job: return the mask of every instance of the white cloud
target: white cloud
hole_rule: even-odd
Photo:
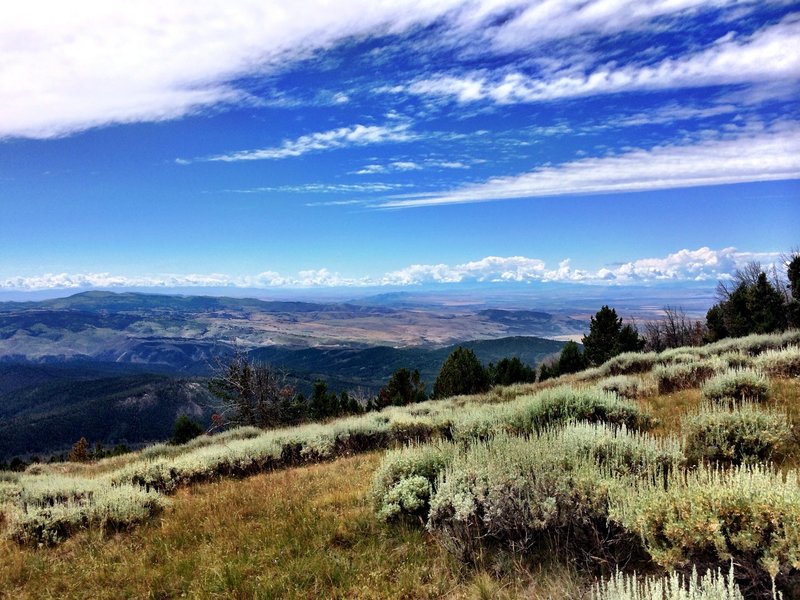
[[[236,83],[241,78],[267,76],[295,62],[354,38],[398,34],[435,24],[429,42],[469,50],[478,47],[501,52],[529,47],[554,39],[568,39],[580,34],[611,34],[642,27],[655,18],[743,3],[732,0],[655,0],[647,3],[636,0],[354,0],[332,3],[328,0],[298,0],[291,2],[248,0],[222,3],[215,0],[139,0],[135,2],[60,2],[52,0],[1,3],[0,14],[0,137],[50,138],[114,123],[150,122],[176,118],[223,105],[272,102],[275,98],[253,98]],[[458,96],[467,101],[487,93],[484,83],[465,80],[459,83]],[[330,98],[333,103],[346,103],[347,95],[339,92]],[[787,52],[777,61],[783,65],[797,53]],[[774,71],[768,61],[756,65]],[[724,60],[715,66],[725,70]]]
[[[380,280],[383,285],[412,285],[426,283],[458,283],[466,281],[489,282],[520,282],[541,280],[545,271],[545,264],[541,260],[516,256],[512,257],[496,257],[492,256],[480,260],[452,266],[443,264],[431,265],[412,265],[400,270],[388,273]]]
[[[645,2],[637,0],[544,0],[528,3],[514,18],[506,20],[500,25],[489,29],[486,34],[496,49],[512,51],[528,48],[552,40],[570,38],[586,33],[608,35],[647,26],[656,18],[683,14],[703,9],[720,8],[734,3],[734,0],[649,0]],[[755,5],[757,2],[744,2],[739,5]]]
[[[275,192],[306,193],[367,193],[386,192],[410,186],[410,184],[372,182],[370,183],[340,184],[316,183],[312,183],[297,185],[273,186],[240,189],[224,190],[231,193],[252,194]]]
[[[800,45],[800,19],[792,16],[775,25],[768,26],[742,41],[733,36],[726,36],[710,47],[694,54],[677,58],[668,58],[653,66],[634,65],[601,67],[589,73],[555,73],[548,78],[537,78],[518,72],[507,73],[499,80],[492,80],[482,73],[463,76],[442,75],[418,80],[406,86],[397,86],[392,90],[427,96],[451,97],[462,103],[487,99],[502,104],[548,101],[557,99],[646,90],[701,87],[732,84],[763,84],[772,96],[784,95],[797,90],[800,77],[800,53],[789,50]]]
[[[461,161],[427,159],[422,162],[406,160],[400,160],[391,162],[387,164],[369,164],[355,171],[351,174],[364,175],[382,174],[394,172],[411,171],[421,170],[426,168],[445,169],[470,169],[469,165]]]
[[[747,128],[736,137],[706,140],[691,144],[658,146],[649,150],[639,149],[615,156],[581,159],[556,166],[540,168],[518,176],[494,178],[483,183],[465,186],[451,191],[436,194],[399,196],[379,204],[379,208],[403,208],[520,198],[595,193],[628,192],[760,181],[800,179],[800,123],[782,123],[770,129]]]
[[[392,169],[400,171],[405,171],[418,170],[423,168],[415,162],[411,161],[396,161],[390,164]]]
[[[248,97],[234,82],[238,77],[263,75],[355,36],[400,34],[415,26],[428,24],[462,4],[459,0],[443,0],[433,3],[417,0],[330,3],[326,0],[299,0],[288,3],[251,0],[223,3],[213,0],[140,0],[136,2],[88,2],[66,3],[49,0],[30,0],[22,3],[5,2],[0,9],[0,136],[49,138],[108,124],[172,119],[220,104],[248,102]]]
[[[565,259],[551,270],[542,259],[520,256],[502,257],[492,256],[459,264],[416,264],[375,277],[366,276],[354,277],[332,272],[325,268],[304,270],[291,277],[269,270],[250,276],[232,276],[221,274],[202,274],[147,276],[127,276],[104,273],[72,274],[65,273],[26,277],[12,277],[0,281],[0,290],[23,290],[106,288],[164,288],[221,287],[264,289],[269,288],[309,288],[407,286],[428,284],[565,282],[595,284],[611,283],[619,285],[660,282],[714,281],[728,279],[750,261],[757,260],[766,268],[780,261],[779,253],[741,252],[732,247],[719,250],[704,247],[693,250],[683,249],[663,257],[642,258],[606,266],[595,271],[573,267],[569,258]]]
[[[674,104],[657,108],[647,112],[642,112],[619,117],[604,124],[604,126],[621,127],[637,126],[653,124],[664,124],[697,119],[706,119],[735,113],[741,109],[737,106],[729,103],[724,103],[705,107],[680,106]]]
[[[349,127],[343,127],[323,132],[319,132],[302,136],[294,140],[286,140],[280,146],[253,150],[244,150],[226,154],[214,156],[201,160],[230,162],[256,160],[273,160],[300,156],[307,153],[327,150],[351,146],[360,146],[392,142],[405,142],[415,139],[415,135],[411,132],[409,122],[390,126],[367,126],[359,124]]]

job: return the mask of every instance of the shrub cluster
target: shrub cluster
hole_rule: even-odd
[[[653,369],[653,375],[660,395],[699,386],[714,374],[719,365],[708,359],[702,360],[694,362],[679,362],[668,364],[661,364]]]
[[[650,417],[635,404],[621,399],[616,393],[608,392],[595,388],[576,389],[570,386],[561,386],[540,391],[532,396],[525,396],[501,405],[485,405],[470,411],[461,410],[452,423],[452,438],[466,442],[504,432],[519,435],[523,435],[542,431],[547,428],[573,421],[602,422],[634,429],[648,429],[651,423]]]
[[[607,425],[581,423],[547,430],[525,437],[499,434],[469,443],[455,442],[406,448],[390,455],[374,479],[373,494],[378,515],[387,520],[409,516],[427,518],[427,526],[451,552],[463,560],[473,562],[497,548],[518,552],[541,546],[559,552],[566,550],[591,562],[599,557],[612,562],[631,555],[651,558],[661,567],[686,571],[694,564],[701,570],[723,568],[733,560],[745,594],[760,593],[771,589],[773,577],[784,588],[800,581],[800,484],[796,471],[781,474],[761,465],[735,467],[726,471],[703,464],[687,470],[680,444],[675,438],[658,438]],[[627,594],[667,593],[666,581]],[[601,592],[612,597],[620,579]],[[696,589],[718,589],[711,579]],[[722,415],[720,406],[707,411],[711,416]],[[755,415],[756,407],[748,404],[743,413]],[[752,452],[740,444],[740,455]]]
[[[702,394],[704,398],[714,401],[750,401],[759,402],[767,399],[770,391],[770,386],[767,378],[762,372],[747,368],[734,368],[718,374],[707,380],[702,387]]]
[[[87,479],[52,476],[31,476],[24,479],[24,483],[11,498],[6,498],[7,535],[20,543],[57,543],[79,529],[92,525],[98,525],[107,530],[119,530],[144,520],[159,512],[165,505],[165,498],[153,491],[149,492],[137,486],[127,485],[112,486],[100,479]]]
[[[655,366],[659,358],[659,354],[655,352],[627,352],[618,355],[612,358],[602,365],[603,370],[611,375],[638,374],[648,372]]]
[[[800,346],[796,345],[790,345],[784,348],[776,350],[770,349],[763,352],[753,359],[753,366],[758,369],[770,375],[785,377],[800,377]]]
[[[700,462],[736,464],[775,460],[791,442],[792,430],[791,425],[785,413],[758,407],[748,402],[731,407],[715,405],[705,405],[695,414],[687,418],[683,423],[684,439],[684,450],[687,458],[692,464]]]
[[[617,375],[602,380],[597,384],[601,389],[607,392],[613,392],[623,398],[630,399],[640,398],[649,395],[653,390],[639,377],[628,375]]]
[[[268,470],[334,458],[338,456],[436,438],[465,440],[478,431],[486,435],[502,431],[528,433],[576,418],[636,427],[646,426],[648,420],[638,407],[620,400],[618,396],[596,390],[577,390],[561,387],[498,405],[485,404],[476,399],[455,398],[400,407],[388,407],[382,411],[336,420],[327,424],[311,423],[296,427],[263,431],[252,427],[244,427],[214,436],[200,436],[183,445],[158,444],[115,464],[104,476],[91,479],[85,477],[60,475],[50,468],[40,475],[25,473],[8,482],[0,482],[0,502],[13,537],[22,542],[61,539],[80,527],[96,523],[117,527],[140,520],[160,507],[160,494],[172,492],[180,486],[227,476],[243,476]],[[403,509],[412,509],[411,496],[424,498],[426,493],[421,480],[403,483],[396,491],[396,504]],[[43,494],[46,485],[53,493]]]
[[[446,546],[465,560],[473,560],[487,541],[517,550],[557,537],[585,550],[599,552],[607,550],[596,545],[598,539],[606,539],[608,489],[628,477],[655,476],[659,471],[667,472],[683,463],[679,442],[673,439],[657,439],[645,434],[599,424],[579,423],[556,429],[547,429],[526,438],[501,434],[473,444],[453,443],[407,448],[389,455],[375,476],[373,490],[377,513],[383,520],[406,516],[424,516],[429,503],[428,527],[438,535]]]
[[[611,499],[610,518],[640,534],[652,559],[665,568],[672,568],[695,564],[700,568],[720,567],[732,559],[736,565],[737,572],[754,586],[769,590],[771,577],[797,579],[800,568],[800,487],[796,470],[782,475],[762,466],[738,467],[726,471],[704,466],[688,472],[673,472],[665,482],[644,481]]]

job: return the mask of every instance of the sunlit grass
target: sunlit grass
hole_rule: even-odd
[[[467,590],[470,582],[461,582],[451,559],[422,530],[409,526],[382,526],[373,515],[367,491],[380,454],[370,454],[312,466],[255,476],[244,480],[226,480],[179,490],[173,504],[161,517],[129,533],[106,537],[93,528],[54,548],[23,548],[7,540],[0,542],[0,590],[10,598],[86,598],[155,597],[235,598],[438,597],[455,589]]]

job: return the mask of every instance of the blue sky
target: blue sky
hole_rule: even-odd
[[[800,243],[800,5],[783,1],[617,0],[324,2],[150,2],[65,5],[33,0],[0,9],[0,291],[193,287],[279,291],[291,289],[452,287],[496,283],[682,284],[723,279],[752,259],[768,264]]]

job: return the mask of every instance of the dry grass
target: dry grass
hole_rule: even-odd
[[[158,520],[111,538],[92,528],[53,548],[25,548],[7,540],[0,541],[0,598],[16,599],[79,598],[410,598],[529,598],[533,599],[584,598],[590,582],[555,560],[542,560],[534,566],[509,559],[508,564],[495,565],[494,573],[474,572],[457,563],[425,532],[412,524],[386,525],[378,522],[368,499],[371,479],[382,455],[375,452],[317,465],[264,474],[241,480],[228,480],[194,486],[178,492],[172,505]]]
[[[373,452],[328,463],[259,475],[243,480],[226,480],[179,490],[171,507],[158,519],[127,533],[107,537],[97,530],[86,531],[53,548],[25,548],[6,540],[0,541],[0,597],[12,599],[71,598],[459,598],[488,597],[520,597],[540,598],[579,597],[586,585],[576,577],[560,576],[561,565],[538,566],[539,578],[520,565],[511,565],[499,579],[463,570],[428,534],[411,524],[387,526],[378,522],[368,499],[369,484],[382,454]]]
[[[84,532],[54,549],[25,549],[7,541],[0,542],[0,592],[10,598],[158,598],[181,597],[209,598],[406,597],[438,597],[459,585],[448,557],[424,533],[410,526],[384,527],[374,519],[366,494],[379,454],[370,454],[313,466],[193,487],[179,492],[173,505],[161,518],[130,533],[106,538],[97,531]]]

